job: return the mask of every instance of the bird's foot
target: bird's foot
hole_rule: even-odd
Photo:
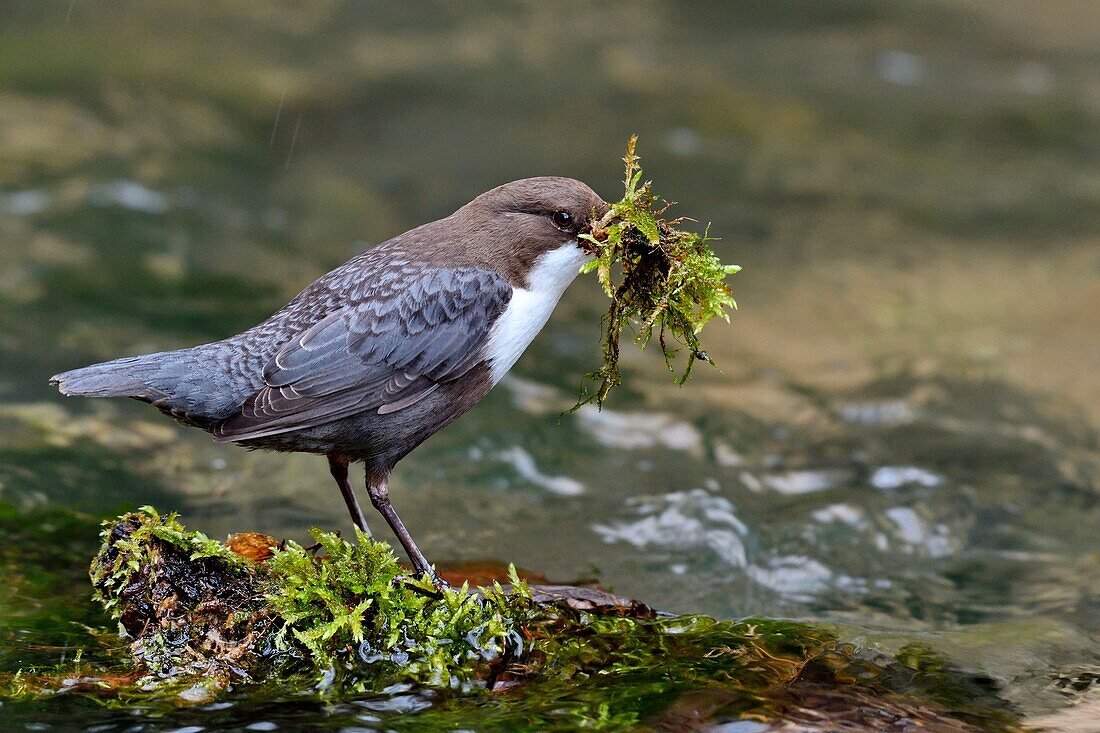
[[[442,600],[444,596],[444,591],[450,589],[450,585],[433,572],[427,574],[398,576],[393,581],[401,583],[410,590],[435,600]],[[425,579],[432,583],[430,588],[425,585]]]
[[[450,590],[451,588],[450,584],[433,572],[429,577],[436,592],[441,593],[446,590]]]

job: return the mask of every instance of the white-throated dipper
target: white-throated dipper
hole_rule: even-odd
[[[433,571],[389,501],[388,479],[396,463],[426,439],[474,406],[511,368],[548,319],[559,298],[590,256],[577,237],[609,207],[592,189],[580,181],[554,176],[513,181],[484,193],[448,217],[405,232],[357,256],[312,283],[266,321],[236,336],[192,348],[119,359],[59,374],[50,379],[64,395],[131,397],[152,404],[179,422],[211,431],[215,440],[255,448],[325,454],[355,524],[367,532],[366,521],[348,479],[348,464],[365,461],[367,494],[405,549],[418,573],[434,577]]]

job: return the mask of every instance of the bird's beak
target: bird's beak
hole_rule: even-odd
[[[581,234],[591,236],[599,240],[604,239],[600,235],[605,229],[608,223],[607,216],[611,208],[606,202],[601,201],[599,205],[593,209],[590,219],[586,226],[582,229]],[[589,254],[594,255],[598,253],[598,248],[593,242],[585,238],[579,238],[578,242],[582,250]]]

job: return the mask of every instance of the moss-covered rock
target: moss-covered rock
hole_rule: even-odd
[[[989,679],[954,668],[929,648],[910,645],[893,657],[843,642],[835,628],[774,619],[720,621],[702,616],[672,616],[594,588],[525,584],[511,568],[511,582],[472,590],[467,586],[439,591],[408,576],[388,546],[359,535],[355,544],[315,529],[316,544],[308,548],[256,534],[234,535],[225,544],[184,528],[175,517],[145,508],[104,524],[102,546],[90,568],[96,597],[130,642],[131,663],[98,668],[81,661],[20,672],[0,679],[0,695],[25,705],[62,693],[165,712],[223,695],[271,700],[359,701],[373,710],[394,711],[388,727],[509,729],[568,730],[579,728],[666,730],[696,729],[745,718],[796,723],[810,730],[906,730],[914,727],[964,731],[1013,729],[1012,716]]]
[[[491,666],[521,644],[516,630],[529,619],[534,605],[525,585],[517,579],[506,593],[500,585],[473,593],[466,587],[436,591],[429,583],[409,577],[388,546],[360,533],[354,545],[334,534],[313,530],[317,544],[310,548],[257,535],[235,536],[227,545],[183,528],[174,514],[162,515],[147,507],[104,525],[103,546],[90,567],[96,597],[132,639],[133,660],[146,672],[147,680],[198,677],[216,681],[251,680],[278,674],[339,675],[357,680],[403,678],[431,686],[458,687],[489,677]]]

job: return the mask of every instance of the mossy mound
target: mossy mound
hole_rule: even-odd
[[[133,640],[130,652],[149,680],[200,677],[213,681],[252,680],[297,673],[349,676],[359,682],[369,677],[400,678],[439,687],[461,687],[491,677],[493,665],[521,643],[515,630],[530,617],[534,605],[527,587],[516,579],[507,593],[499,584],[473,593],[466,587],[436,591],[429,583],[409,577],[388,546],[360,533],[354,545],[329,532],[312,531],[317,544],[310,548],[257,535],[235,535],[227,545],[185,530],[174,515],[161,515],[147,507],[105,524],[103,546],[90,567],[96,597]]]
[[[307,548],[258,535],[235,535],[225,544],[184,529],[175,517],[146,508],[105,524],[102,546],[91,567],[97,599],[119,623],[130,644],[130,665],[113,656],[107,669],[83,661],[4,676],[0,689],[8,712],[58,704],[59,694],[86,716],[93,710],[133,709],[195,724],[241,728],[256,716],[249,703],[282,720],[315,722],[316,709],[374,712],[387,729],[573,730],[578,729],[700,730],[745,718],[794,724],[806,730],[1010,730],[1013,720],[990,680],[955,669],[927,647],[909,646],[893,657],[842,642],[836,629],[774,619],[719,621],[701,616],[671,616],[597,589],[525,584],[513,575],[511,585],[435,591],[408,578],[388,547],[360,536],[354,545],[330,533],[314,532],[319,544]],[[223,708],[204,704],[221,695],[243,703]]]

